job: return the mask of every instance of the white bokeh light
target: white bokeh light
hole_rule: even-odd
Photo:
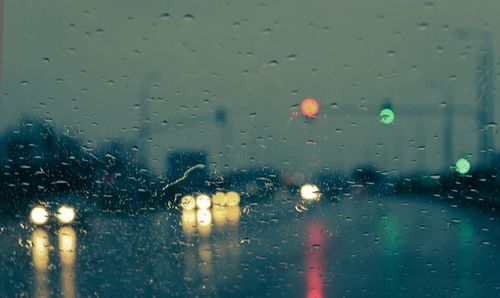
[[[320,199],[321,195],[321,194],[317,185],[313,184],[304,184],[300,189],[300,193],[301,197],[305,200],[316,200]]]

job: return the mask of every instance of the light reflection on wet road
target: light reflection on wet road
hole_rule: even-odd
[[[18,220],[4,220],[0,227],[1,250],[0,297],[21,296],[45,297],[110,296],[263,296],[322,297],[355,296],[443,296],[484,297],[500,295],[498,236],[498,214],[450,207],[446,204],[425,199],[349,199],[336,204],[326,201],[309,203],[305,208],[295,208],[299,198],[283,194],[273,200],[246,207],[220,207],[208,210],[169,211],[124,215],[101,214],[91,218],[87,227],[32,228]]]

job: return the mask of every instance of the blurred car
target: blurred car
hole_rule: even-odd
[[[241,169],[224,175],[224,182],[222,185],[224,189],[236,191],[241,194],[245,201],[250,201],[257,200],[271,196],[281,187],[282,176],[279,171],[273,169],[268,167],[252,167],[254,168]]]
[[[342,174],[336,171],[330,170],[323,170],[315,175],[312,180],[316,182],[324,197],[330,200],[334,200],[335,201],[339,200],[341,196],[350,192],[350,188],[347,182],[348,179]]]
[[[175,201],[183,195],[186,195],[196,193],[212,193],[215,191],[216,185],[212,178],[208,168],[208,156],[206,152],[194,150],[179,150],[170,153],[167,157],[167,171],[164,180],[160,183],[158,193],[160,193],[162,197],[168,201]]]
[[[352,181],[352,185],[350,186],[352,195],[355,197],[361,198],[368,195],[378,197],[385,195],[394,193],[394,184],[388,178],[386,172],[383,172],[370,165],[366,165],[355,168],[351,176]]]
[[[402,177],[401,177],[396,180],[394,184],[395,193],[399,195],[430,195],[440,193],[442,186],[439,180],[441,175],[431,175],[431,176],[416,172]]]

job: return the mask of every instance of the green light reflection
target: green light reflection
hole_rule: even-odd
[[[471,167],[470,162],[465,158],[461,158],[456,162],[455,166],[456,170],[458,173],[463,175],[468,173]]]
[[[393,254],[399,252],[400,248],[400,242],[399,244],[400,234],[400,228],[399,223],[396,217],[392,216],[388,216],[382,219],[381,224],[382,233],[384,236],[385,249],[386,248],[389,254]]]
[[[388,108],[385,108],[381,110],[379,115],[380,121],[384,124],[388,125],[393,123],[394,121],[395,115],[392,109]]]

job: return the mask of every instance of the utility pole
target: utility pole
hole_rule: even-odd
[[[213,113],[206,113],[192,114],[186,117],[177,118],[160,124],[154,123],[151,117],[151,101],[153,100],[152,89],[155,83],[160,77],[159,72],[152,72],[142,80],[140,87],[139,102],[139,120],[137,139],[136,139],[139,150],[138,159],[142,165],[149,166],[149,161],[151,137],[155,134],[164,133],[171,129],[175,129],[179,128],[178,124],[183,123],[183,129],[193,125],[200,125],[204,123],[197,123],[197,119],[202,120],[211,118]],[[229,125],[228,114],[225,107],[221,106],[215,110],[214,121],[221,133],[221,152],[223,155],[223,167],[228,164],[228,157],[225,151],[228,147],[228,143],[231,139],[231,130]]]
[[[150,139],[152,131],[150,102],[152,98],[152,90],[154,82],[159,78],[159,74],[156,72],[152,72],[143,80],[140,87],[139,102],[140,115],[139,116],[139,125],[138,140],[139,154],[138,158],[142,165],[149,166],[150,143]]]
[[[448,167],[452,164],[454,159],[453,156],[454,152],[453,148],[454,146],[453,142],[454,142],[453,136],[454,130],[454,103],[453,96],[448,88],[446,92],[446,109],[444,113],[444,126],[445,132],[444,130],[443,150],[444,166]]]
[[[151,130],[150,121],[150,111],[149,100],[151,95],[150,91],[151,85],[150,87],[151,82],[148,80],[144,82],[143,81],[140,92],[139,105],[140,110],[139,121],[139,132],[138,137],[139,143],[136,145],[140,147],[139,150],[140,153],[138,157],[141,163],[147,165],[149,156],[149,148],[148,139],[150,135]]]
[[[0,0],[0,97],[3,92],[1,92],[2,88],[2,72],[3,66],[2,62],[3,50],[3,32],[4,26],[3,22],[4,16],[4,0]]]
[[[461,28],[454,31],[455,35],[461,39],[478,39],[482,42],[478,56],[476,79],[477,111],[478,135],[478,151],[479,165],[485,167],[491,166],[492,158],[495,147],[493,135],[493,124],[495,123],[494,104],[495,97],[494,90],[495,86],[494,81],[494,56],[491,32],[483,29],[475,29]]]
[[[477,86],[478,110],[479,142],[480,164],[484,166],[491,166],[492,155],[494,148],[493,130],[491,124],[494,124],[494,80],[493,75],[494,73],[493,48],[490,34],[484,39],[485,43],[485,49],[481,49],[478,60],[478,66],[476,82]]]
[[[228,122],[227,112],[226,108],[221,106],[216,109],[215,114],[215,120],[218,128],[220,132],[221,139],[220,144],[220,154],[222,154],[222,168],[228,166],[228,155],[225,151],[230,147],[227,145],[231,143],[231,129]]]
[[[390,110],[390,113],[380,114],[382,124],[390,125],[394,121],[398,121],[397,119],[402,115],[409,117],[431,117],[440,116],[443,120],[443,162],[446,168],[453,164],[454,117],[459,116],[464,116],[471,117],[475,116],[473,106],[469,105],[464,105],[454,104],[453,96],[450,90],[447,90],[446,97],[447,104],[445,108],[437,108],[437,104],[396,105],[386,99],[380,106],[367,106],[363,109],[355,105],[343,105],[337,112],[345,114],[372,117],[377,117],[371,112],[366,111]],[[399,153],[399,158],[402,159],[402,154]],[[388,116],[384,119],[382,116]],[[399,148],[397,152],[401,152]]]

